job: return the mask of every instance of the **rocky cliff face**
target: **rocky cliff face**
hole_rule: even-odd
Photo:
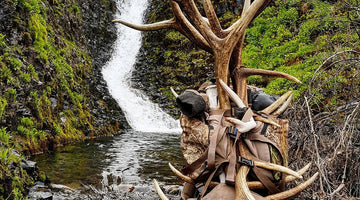
[[[120,109],[114,100],[110,97],[101,74],[101,67],[107,62],[112,52],[112,45],[116,37],[116,30],[111,21],[117,5],[112,1],[47,1],[36,0],[28,1],[14,1],[6,0],[0,2],[0,38],[1,48],[0,53],[1,87],[0,91],[1,105],[0,126],[6,128],[13,135],[23,140],[24,149],[35,152],[48,147],[49,142],[55,144],[100,135],[116,134],[128,126]]]
[[[1,157],[0,166],[0,199],[7,198],[14,199],[21,198],[26,191],[26,187],[42,177],[31,178],[22,167],[21,155],[15,153],[14,149],[24,153],[37,153],[50,150],[55,146],[87,138],[116,134],[129,127],[122,112],[115,101],[110,97],[101,73],[101,68],[111,56],[113,43],[116,38],[116,30],[114,25],[111,21],[116,10],[115,2],[110,0],[99,1],[75,0],[70,1],[54,0],[47,1],[39,0],[2,0],[0,4],[0,153]]]

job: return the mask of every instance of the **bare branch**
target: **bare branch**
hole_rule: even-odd
[[[306,97],[305,96],[305,100],[307,108],[310,121],[309,124],[310,122],[311,134],[313,135],[314,139],[314,144],[317,157],[317,159],[316,164],[322,176],[324,174],[321,167],[320,166],[320,156],[318,147],[317,142],[317,140],[315,132],[314,125],[312,119],[311,113],[308,101]],[[321,191],[324,191],[324,189],[321,177],[320,178],[320,187]]]

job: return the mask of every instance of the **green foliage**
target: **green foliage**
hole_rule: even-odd
[[[38,153],[47,148],[50,143],[55,145],[84,139],[84,131],[92,129],[95,135],[102,127],[94,127],[94,119],[89,107],[94,105],[89,100],[95,98],[90,94],[89,81],[92,77],[92,63],[87,45],[87,38],[80,34],[79,29],[86,26],[82,20],[82,13],[77,1],[61,1],[53,0],[49,1],[37,0],[12,0],[3,2],[11,11],[5,17],[14,20],[5,26],[11,26],[11,32],[0,34],[0,126],[8,126],[6,130],[2,128],[0,132],[2,156],[11,157],[8,149],[13,148],[25,153]],[[0,161],[0,198],[21,199],[25,191],[27,181],[21,170],[14,173]],[[98,133],[108,135],[109,129]],[[71,23],[71,27],[67,27],[67,23]],[[30,117],[24,117],[25,112]],[[13,164],[21,167],[20,163]],[[7,185],[3,184],[6,178]]]
[[[2,144],[7,145],[9,145],[9,141],[11,137],[10,134],[8,134],[5,127],[3,128],[1,128],[0,131],[0,142],[1,140]]]
[[[34,125],[33,121],[29,118],[27,117],[23,117],[21,120],[20,124],[25,126],[29,128],[31,128],[33,125],[34,127]]]
[[[276,1],[276,5],[268,7],[263,13],[255,19],[252,26],[247,29],[246,36],[247,45],[244,49],[243,56],[243,64],[251,68],[258,68],[279,71],[291,74],[301,80],[305,84],[297,85],[281,79],[272,80],[266,79],[256,76],[249,78],[250,84],[255,84],[266,88],[266,92],[277,94],[281,94],[290,89],[295,91],[297,97],[305,90],[314,72],[321,64],[326,57],[329,56],[336,50],[338,51],[349,47],[355,48],[359,43],[359,38],[354,31],[349,30],[349,22],[343,23],[347,21],[347,17],[344,13],[337,11],[338,7],[341,3],[330,4],[329,2],[317,1],[307,1],[303,2],[289,1]]]
[[[35,79],[37,82],[39,79],[38,74],[35,70],[34,66],[31,64],[27,66],[27,70],[29,71],[29,76],[31,76],[31,78]]]
[[[5,110],[5,109],[7,105],[7,100],[1,97],[0,98],[0,120],[3,115]]]
[[[34,39],[34,48],[38,51],[40,59],[41,58],[46,64],[48,61],[48,53],[50,45],[47,40],[47,34],[46,23],[43,17],[39,14],[35,14],[30,17],[29,24],[30,33]]]
[[[15,70],[15,71],[19,71],[21,66],[22,66],[22,63],[17,59],[12,57],[8,57],[8,62],[11,68]]]
[[[0,33],[0,50],[3,51],[3,50],[6,46],[5,37],[6,36]]]
[[[80,13],[80,10],[78,6],[76,5],[75,4],[72,8],[73,12],[76,13]]]
[[[17,92],[16,89],[12,88],[10,88],[5,92],[5,96],[8,101],[15,101],[17,96]]]

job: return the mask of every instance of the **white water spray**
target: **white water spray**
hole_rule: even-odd
[[[153,103],[140,91],[130,87],[130,80],[131,72],[136,60],[136,56],[141,46],[141,33],[123,25],[117,24],[118,37],[115,43],[115,50],[110,61],[105,66],[102,71],[105,80],[106,80],[110,93],[117,102],[123,111],[129,124],[134,130],[142,132],[180,132],[179,122],[174,119],[159,108],[159,106]],[[143,13],[147,7],[147,0],[126,0],[124,1],[118,1],[118,8],[120,13],[115,17],[135,24],[143,24]]]

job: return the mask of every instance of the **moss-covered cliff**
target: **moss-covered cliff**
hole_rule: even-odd
[[[96,1],[74,0],[69,1],[57,0],[44,1],[40,0],[2,0],[0,4],[0,139],[1,170],[0,179],[0,199],[21,197],[27,187],[32,181],[21,168],[20,158],[11,149],[15,149],[26,154],[42,152],[53,149],[54,146],[93,137],[115,134],[128,127],[123,115],[116,102],[109,95],[101,74],[101,68],[110,57],[112,44],[116,38],[116,30],[111,21],[116,10],[115,2],[110,0]]]

